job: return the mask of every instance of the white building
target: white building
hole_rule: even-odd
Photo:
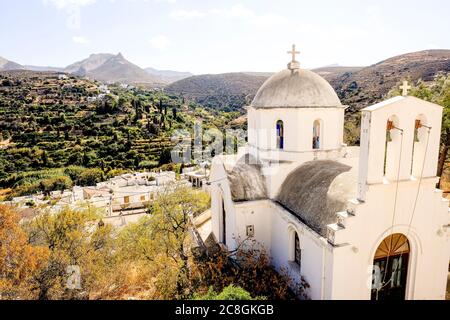
[[[109,94],[110,92],[110,91],[107,85],[103,84],[98,87],[100,92],[104,93],[105,94]]]
[[[361,147],[348,147],[343,144],[344,107],[331,86],[317,74],[300,68],[294,57],[287,69],[275,74],[263,84],[248,109],[248,144],[235,156],[216,156],[213,160],[210,178],[212,202],[212,230],[217,240],[231,250],[235,249],[239,241],[251,237],[264,245],[277,269],[287,268],[296,280],[303,276],[310,286],[308,293],[311,299],[444,299],[445,295],[450,248],[448,232],[449,222],[448,201],[443,199],[441,190],[436,190],[436,176],[442,115],[442,107],[404,94],[362,110]]]
[[[189,180],[177,180],[175,172],[165,171],[163,172],[143,172],[129,173],[114,177],[106,181],[98,183],[94,186],[89,186],[85,187],[75,186],[70,190],[58,191],[53,191],[47,196],[42,193],[20,197],[15,197],[10,201],[2,203],[13,205],[23,209],[31,207],[42,207],[49,206],[52,212],[58,212],[67,206],[74,208],[83,208],[86,206],[99,209],[99,212],[110,218],[117,216],[130,216],[126,220],[139,218],[139,216],[147,213],[148,205],[162,193],[169,192],[176,187],[186,187],[190,186]]]

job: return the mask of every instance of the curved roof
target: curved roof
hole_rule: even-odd
[[[267,192],[264,177],[261,172],[261,166],[253,156],[246,154],[240,158],[234,166],[230,170],[226,170],[231,191],[231,194],[233,201],[247,201],[265,199],[267,198]]]
[[[328,160],[317,160],[304,163],[289,174],[283,183],[276,200],[280,204],[299,218],[303,222],[325,238],[326,235],[327,225],[337,222],[336,213],[347,209],[347,201],[356,197],[357,181],[357,168],[339,162]]]
[[[341,107],[342,105],[336,93],[329,83],[323,78],[317,74],[311,71],[303,69],[286,69],[275,74],[268,79],[261,87],[258,91],[251,105],[256,108],[300,107]]]

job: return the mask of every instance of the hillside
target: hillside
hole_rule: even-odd
[[[0,71],[0,188],[12,188],[11,195],[29,194],[40,190],[45,187],[41,179],[50,179],[71,166],[80,166],[98,171],[100,176],[109,174],[112,170],[137,170],[157,168],[170,162],[170,153],[164,152],[172,147],[171,136],[173,130],[180,129],[191,130],[195,121],[204,122],[204,129],[211,127],[222,129],[236,116],[232,114],[226,114],[205,110],[194,104],[185,104],[182,98],[175,95],[168,95],[159,91],[151,91],[137,88],[127,89],[117,85],[108,86],[109,94],[104,94],[99,82],[73,76],[62,79],[57,72]],[[57,188],[61,184],[56,183],[49,188]]]
[[[193,74],[189,72],[183,72],[168,70],[158,70],[150,67],[145,69],[145,71],[160,81],[160,82],[169,84],[189,77],[193,76]]]
[[[0,57],[0,71],[17,70],[23,69],[23,66],[19,64]]]
[[[327,80],[328,82],[333,83],[337,81],[337,80],[341,78],[357,72],[358,72],[364,68],[365,67],[356,67],[336,66],[331,66],[327,67],[324,67],[318,68],[311,70],[313,71],[321,76]]]
[[[343,103],[350,106],[350,111],[358,110],[381,99],[396,85],[401,81],[406,79],[412,82],[419,80],[429,81],[433,80],[435,75],[440,72],[450,72],[450,50],[427,50],[425,51],[409,53],[390,58],[355,72],[346,72],[340,76],[329,80],[332,85],[340,97]]]
[[[186,98],[191,99],[203,106],[223,110],[240,110],[244,104],[251,102],[252,97],[267,78],[267,76],[256,75],[252,75],[248,73],[227,73],[223,74],[211,74],[194,76],[176,82],[167,86],[165,91],[180,94]]]
[[[343,103],[350,106],[349,111],[355,111],[379,100],[387,94],[389,90],[402,80],[416,81],[420,79],[427,81],[432,80],[438,72],[450,72],[450,50],[427,50],[402,55],[388,59],[367,67],[351,67],[333,66],[314,69],[313,71],[325,78],[335,89]],[[168,91],[180,94],[191,99],[204,106],[222,109],[224,108],[242,111],[242,107],[250,102],[263,82],[269,77],[270,73],[243,72],[213,75],[199,75],[175,82],[167,87]]]

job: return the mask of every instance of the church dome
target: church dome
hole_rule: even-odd
[[[336,93],[329,83],[324,78],[313,72],[308,70],[297,68],[284,70],[273,75],[264,83],[258,91],[251,105],[256,108],[269,108],[290,107],[294,108],[301,107],[305,108],[310,107],[341,107],[342,105]]]
[[[276,201],[296,216],[303,222],[319,234],[325,237],[326,233],[327,225],[336,222],[336,213],[347,209],[347,201],[356,197],[357,175],[357,166],[351,166],[340,162],[328,160],[316,160],[305,163],[297,168],[287,176],[281,187],[278,195]]]

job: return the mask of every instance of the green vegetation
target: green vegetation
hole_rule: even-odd
[[[151,170],[170,163],[171,135],[175,129],[184,129],[191,132],[195,121],[203,122],[203,130],[211,127],[225,129],[229,123],[237,117],[239,113],[228,113],[204,109],[193,103],[186,103],[184,99],[172,94],[166,94],[160,91],[150,91],[138,88],[125,88],[119,85],[110,85],[107,92],[103,93],[99,83],[74,77],[59,80],[56,74],[31,72],[18,72],[0,73],[0,188],[13,188],[10,196],[30,193],[38,190],[48,192],[73,185],[89,185],[111,176],[115,170]]]
[[[257,299],[253,299],[248,291],[240,287],[237,287],[233,285],[228,285],[230,286],[225,287],[222,292],[218,293],[214,291],[211,286],[208,291],[205,295],[196,296],[195,294],[194,299],[197,300],[259,300]],[[260,300],[263,298],[259,299]]]
[[[192,225],[190,217],[199,215],[210,206],[209,195],[189,188],[180,188],[172,192],[163,193],[152,206],[152,213],[139,221],[120,229],[102,221],[100,216],[87,208],[83,210],[64,209],[58,214],[42,213],[33,219],[19,223],[19,213],[9,206],[0,205],[0,297],[8,299],[212,299],[248,299],[252,297],[283,298],[294,298],[288,288],[289,278],[277,274],[269,264],[268,256],[264,252],[243,244],[231,254],[216,248],[216,254],[209,257],[195,252],[195,240],[190,232]]]

